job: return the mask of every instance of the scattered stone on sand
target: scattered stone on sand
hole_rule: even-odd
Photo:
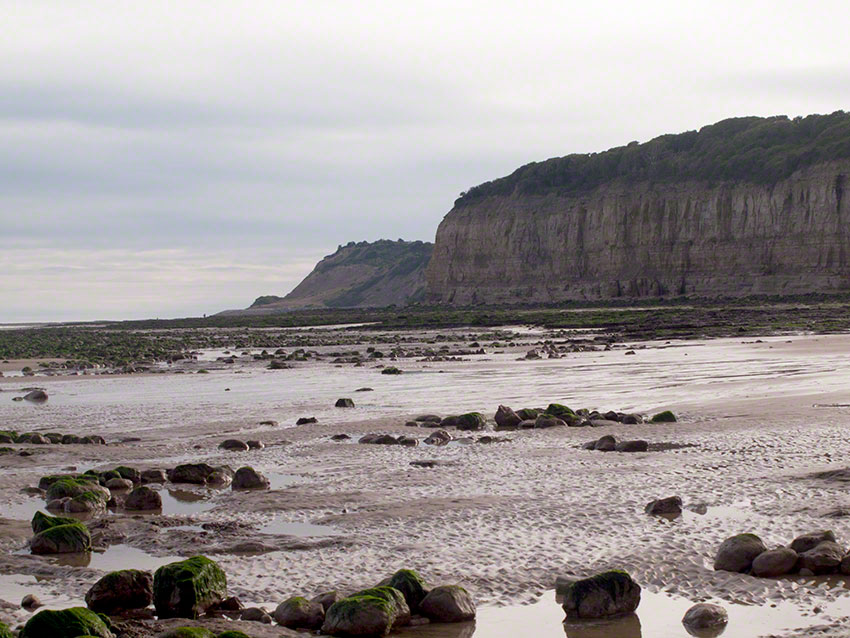
[[[522,419],[509,407],[503,405],[499,405],[494,418],[496,423],[497,429],[510,430],[518,429],[517,428]]]
[[[230,451],[247,451],[249,448],[248,444],[243,441],[235,439],[227,439],[219,444],[218,448]]]
[[[354,408],[355,405],[352,399],[348,398],[340,398],[335,402],[335,407],[340,408]]]
[[[30,547],[32,554],[55,554],[87,552],[91,550],[91,538],[88,528],[80,522],[57,524],[37,533],[31,540]]]
[[[443,622],[450,623],[467,621],[475,618],[476,612],[475,604],[467,591],[459,585],[442,585],[432,589],[424,596],[419,605],[419,612],[433,622]]]
[[[650,420],[651,423],[668,423],[677,422],[677,418],[675,416],[671,411],[668,410],[655,414]]]
[[[296,426],[319,423],[317,417],[301,417],[296,420]],[[338,400],[336,407],[352,407],[354,406],[344,406],[340,405]],[[341,398],[340,401],[344,401]]]
[[[760,577],[778,577],[793,572],[797,565],[799,557],[796,551],[787,547],[781,547],[776,549],[766,551],[760,554],[753,560],[752,569],[754,575]]]
[[[434,423],[439,424],[442,419],[439,415],[433,414],[424,414],[422,415],[416,416],[413,420],[418,423]]]
[[[816,547],[821,543],[827,541],[836,542],[836,538],[834,534],[831,530],[820,530],[806,533],[795,538],[791,543],[789,547],[799,554],[804,553]]]
[[[441,446],[446,445],[453,439],[452,435],[445,430],[441,429],[432,432],[423,442],[427,445]]]
[[[266,609],[258,607],[248,607],[241,611],[240,619],[244,621],[260,622],[266,624],[271,624],[273,619]]]
[[[672,496],[664,498],[657,499],[647,504],[645,508],[645,513],[652,515],[681,515],[683,503],[681,497],[677,496]]]
[[[36,389],[31,391],[24,395],[23,399],[31,402],[38,403],[42,403],[46,402],[49,398],[47,392],[42,389]]]
[[[745,533],[728,538],[720,545],[714,561],[714,570],[719,571],[726,571],[742,573],[750,570],[754,559],[760,554],[768,550],[762,541],[757,535]]]
[[[205,463],[190,463],[179,465],[173,469],[169,475],[170,481],[174,483],[205,484],[208,482],[211,476],[217,469]]]
[[[234,476],[232,484],[232,489],[236,490],[253,489],[266,489],[270,487],[270,483],[269,479],[249,466],[238,468]]]
[[[136,488],[129,494],[124,502],[124,509],[131,511],[153,511],[162,509],[162,500],[160,494],[156,491],[145,485]]]
[[[689,608],[682,620],[683,625],[694,635],[701,636],[717,636],[721,634],[711,632],[711,630],[724,628],[728,622],[728,615],[725,609],[719,605],[708,603],[698,603]],[[709,633],[702,633],[707,629]]]
[[[332,436],[331,435],[331,440],[336,441],[340,441],[349,440],[351,439],[350,435],[344,433],[340,433]]]
[[[842,547],[835,542],[831,541],[823,541],[813,548],[809,550],[799,554],[799,565],[801,569],[807,569],[816,575],[827,574],[834,573],[838,571],[845,553]]]
[[[608,571],[589,578],[575,581],[566,588],[563,605],[567,618],[601,618],[629,614],[636,610],[640,602],[641,588],[625,571]]]
[[[42,602],[40,600],[36,595],[32,594],[26,594],[23,598],[21,602],[21,607],[26,610],[31,611],[36,609],[42,606]]]
[[[597,440],[594,445],[594,449],[598,451],[615,451],[618,442],[616,438],[612,435],[604,435]]]

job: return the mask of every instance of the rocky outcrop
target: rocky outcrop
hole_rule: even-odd
[[[524,167],[508,177],[477,187],[461,197],[439,226],[431,262],[427,270],[428,302],[457,304],[547,302],[575,299],[691,295],[792,294],[850,289],[849,202],[847,195],[850,161],[819,138],[797,127],[797,121],[748,118],[743,132],[725,133],[729,120],[701,130],[587,156],[571,156]],[[753,134],[766,123],[795,130],[764,141],[748,163],[744,152],[734,155],[735,171],[708,147],[699,152],[702,138],[732,147],[740,135]],[[834,115],[826,117],[846,123],[850,115]],[[687,151],[678,151],[675,144],[690,145]],[[779,168],[763,169],[768,162],[775,162]],[[742,137],[740,145],[754,142]]]
[[[402,305],[421,300],[425,292],[425,272],[434,244],[420,241],[402,241],[379,240],[374,242],[354,242],[338,247],[337,251],[321,260],[307,277],[285,297],[269,296],[258,297],[247,311],[227,311],[226,314],[242,313],[253,314],[264,314],[304,308],[382,307],[392,305]]]

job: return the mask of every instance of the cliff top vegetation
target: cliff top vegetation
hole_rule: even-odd
[[[598,153],[568,155],[522,166],[508,176],[478,185],[461,194],[455,205],[462,206],[488,196],[561,194],[566,195],[582,194],[612,180],[662,182],[690,180],[716,181],[727,180],[769,184],[786,178],[800,168],[826,161],[850,158],[850,113],[837,111],[828,115],[812,115],[790,119],[786,116],[731,118],[704,127],[697,131],[663,135],[642,144],[635,142]]]

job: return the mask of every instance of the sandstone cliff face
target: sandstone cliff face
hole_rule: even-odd
[[[427,299],[432,302],[461,304],[539,302],[579,299],[691,294],[702,295],[790,294],[850,289],[848,177],[850,160],[825,162],[796,171],[788,178],[769,185],[735,182],[626,183],[615,180],[581,195],[491,195],[455,206],[440,224],[427,274]]]

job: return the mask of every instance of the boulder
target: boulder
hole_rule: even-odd
[[[273,615],[275,621],[285,627],[292,629],[302,629],[317,630],[322,627],[325,616],[325,610],[321,603],[309,601],[302,597],[291,597],[278,605]]]
[[[162,509],[162,502],[161,495],[156,491],[147,486],[139,486],[132,491],[127,497],[124,503],[124,509],[131,511],[152,511]]]
[[[21,603],[21,607],[26,610],[32,611],[42,606],[43,604],[37,596],[33,594],[26,594],[22,599]],[[2,634],[0,634],[0,638],[2,638]]]
[[[413,447],[418,446],[419,442],[417,438],[406,436],[400,436],[397,440],[397,444],[408,447]]]
[[[78,522],[53,526],[36,534],[31,541],[30,547],[33,554],[54,554],[87,552],[91,550],[91,536],[86,526]]]
[[[331,435],[331,440],[335,441],[339,441],[350,440],[351,437],[347,434],[341,433],[340,434],[336,434],[332,436]]]
[[[172,483],[204,484],[207,483],[211,475],[215,472],[215,468],[205,463],[194,463],[192,464],[183,464],[179,465],[172,470],[169,477]]]
[[[766,551],[760,554],[753,560],[752,567],[752,571],[755,576],[764,577],[778,577],[794,571],[799,558],[797,552],[790,548],[785,547],[781,547],[776,549]]]
[[[411,616],[410,611],[401,592],[389,586],[381,586],[359,592],[335,603],[328,608],[321,630],[323,634],[345,636],[384,636],[394,629],[408,624]]]
[[[425,444],[430,445],[442,446],[448,444],[453,439],[452,435],[445,430],[441,429],[432,432],[424,441]]]
[[[652,515],[678,515],[682,513],[682,499],[678,496],[668,497],[654,500],[645,506],[645,513]]]
[[[265,609],[257,607],[249,607],[241,611],[240,619],[244,621],[259,622],[266,624],[271,624],[272,620],[273,620],[271,616]]]
[[[838,572],[845,553],[842,547],[833,541],[823,541],[814,548],[799,554],[799,565],[801,569],[808,569],[816,575],[829,574]]]
[[[114,470],[120,477],[125,479],[130,480],[135,483],[141,483],[141,473],[137,469],[126,466],[117,466]]]
[[[318,422],[318,419],[315,417],[301,417],[296,420],[296,425],[314,424]],[[352,406],[348,406],[338,405],[335,407],[354,407]],[[344,401],[341,398],[340,401]]]
[[[620,421],[624,424],[639,424],[643,423],[643,417],[639,414],[634,413],[632,414],[626,414],[621,417]]]
[[[215,605],[226,597],[227,593],[226,575],[217,563],[203,556],[196,556],[189,559],[165,565],[156,570],[153,583],[154,603],[159,618],[183,617],[188,618],[196,618],[209,607]]]
[[[675,422],[678,420],[672,412],[668,410],[655,414],[650,420],[651,423],[670,423]]]
[[[521,421],[531,420],[535,420],[538,415],[544,411],[532,408],[524,408],[516,411],[517,416],[519,417]]]
[[[243,441],[235,439],[228,439],[221,442],[218,447],[225,450],[232,451],[247,451],[250,447]]]
[[[70,513],[101,513],[105,511],[107,503],[110,497],[100,492],[92,491],[87,491],[67,500],[64,505],[64,511]]]
[[[641,588],[626,572],[614,570],[595,575],[592,577],[575,581],[566,588],[563,605],[567,618],[602,618],[633,613],[640,603]]]
[[[728,615],[725,609],[719,605],[708,603],[698,603],[689,608],[682,620],[683,625],[695,635],[703,635],[701,632],[718,628],[725,627],[728,621]],[[720,635],[715,632],[710,635]]]
[[[403,569],[396,572],[389,580],[388,585],[400,591],[404,597],[409,608],[412,613],[417,613],[421,602],[425,597],[428,592],[427,586],[422,578],[417,572],[407,569]]]
[[[111,478],[106,481],[106,487],[111,490],[119,490],[117,491],[126,490],[133,490],[134,484],[131,480],[122,478]]]
[[[62,525],[79,523],[80,522],[76,519],[68,517],[50,516],[38,511],[34,515],[31,521],[31,527],[35,535],[50,528]]]
[[[132,569],[110,572],[97,581],[85,595],[85,600],[89,609],[96,612],[112,615],[121,610],[142,609],[147,607],[153,602],[153,579],[149,572]]]
[[[352,399],[348,398],[340,398],[335,402],[335,407],[340,408],[354,408],[355,405]]]
[[[614,451],[628,453],[635,452],[644,452],[648,451],[648,442],[644,440],[629,440],[627,441],[622,441],[617,443]]]
[[[325,612],[326,612],[329,607],[343,598],[337,591],[329,591],[317,595],[312,598],[311,602],[317,603],[321,604]]]
[[[834,534],[831,530],[821,530],[807,533],[795,538],[789,547],[799,554],[806,552],[813,549],[821,543],[827,541],[836,542],[836,538]]]
[[[768,550],[762,540],[754,534],[739,534],[725,540],[720,546],[714,561],[714,571],[726,571],[742,573],[750,570],[754,559],[760,554]]]
[[[269,479],[249,466],[245,466],[237,470],[233,479],[232,489],[236,490],[249,489],[266,489],[270,487],[270,483]]]
[[[74,478],[68,477],[61,478],[51,483],[46,492],[46,500],[52,500],[78,496],[87,492],[99,492],[104,496],[104,500],[108,500],[110,496],[109,490],[98,484],[97,477],[89,476],[87,477],[78,477]]]
[[[94,612],[84,607],[74,607],[61,610],[42,610],[28,620],[20,634],[20,638],[76,638],[82,636],[100,638],[113,638],[113,634],[102,618]]]
[[[612,435],[606,435],[601,437],[597,440],[595,444],[594,449],[598,451],[614,451],[618,442],[616,438]]]
[[[48,396],[47,392],[41,389],[35,389],[25,394],[23,398],[28,401],[36,403],[43,403],[48,400]]]
[[[246,442],[250,450],[259,450],[264,449],[265,446],[263,442],[258,440],[249,440]]]
[[[548,414],[541,414],[535,419],[534,428],[537,429],[547,429],[553,427],[566,427],[567,423],[563,420],[555,416]]]
[[[159,469],[151,469],[141,472],[141,483],[165,483],[168,479],[165,470]]]
[[[443,622],[448,623],[465,621],[474,619],[476,614],[475,604],[467,591],[459,585],[445,585],[436,587],[428,592],[419,604],[419,612],[433,622]]]
[[[503,405],[499,405],[495,415],[495,420],[497,429],[508,430],[516,429],[522,419],[509,407]]]

